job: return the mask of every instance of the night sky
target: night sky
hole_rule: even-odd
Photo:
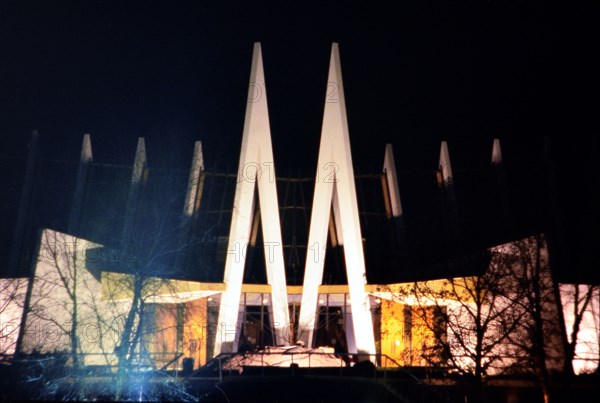
[[[25,157],[31,130],[39,129],[42,157],[76,161],[83,133],[91,133],[95,162],[131,163],[138,136],[146,137],[149,164],[188,168],[194,140],[202,140],[207,168],[235,169],[239,155],[253,42],[262,42],[275,162],[279,174],[315,172],[331,42],[339,41],[353,154],[355,166],[381,169],[385,143],[393,143],[399,172],[417,172],[436,169],[440,140],[448,140],[457,181],[461,170],[476,169],[489,163],[493,137],[501,138],[506,162],[516,171],[540,164],[544,135],[552,139],[562,219],[576,244],[583,239],[593,248],[588,233],[598,238],[598,198],[588,198],[600,185],[597,172],[598,122],[597,8],[560,2],[475,0],[465,1],[400,2],[395,8],[373,2],[359,2],[353,6],[335,3],[308,6],[297,2],[285,7],[265,2],[110,2],[1,1],[0,6],[0,155]]]

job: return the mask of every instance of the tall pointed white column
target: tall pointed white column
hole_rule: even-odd
[[[28,218],[28,214],[31,204],[31,196],[34,188],[35,170],[38,157],[38,130],[32,132],[31,140],[28,146],[28,153],[24,180],[21,192],[16,220],[8,262],[8,275],[13,276],[17,273],[20,267],[19,262],[21,257]]]
[[[175,265],[178,270],[185,271],[190,248],[193,247],[190,243],[194,229],[194,224],[197,217],[196,213],[199,209],[202,193],[204,181],[204,177],[203,173],[204,169],[202,146],[200,141],[196,141],[194,145],[193,156],[190,168],[187,188],[181,220],[181,230],[179,238],[178,252]]]
[[[442,140],[440,149],[439,168],[438,168],[441,173],[441,182],[440,184],[445,194],[446,211],[445,211],[449,234],[453,239],[456,247],[461,248],[461,233],[459,225],[458,209],[454,184],[453,174],[447,142]]]
[[[312,346],[318,297],[318,288],[322,281],[328,227],[332,205],[337,212],[334,216],[336,227],[341,228],[340,242],[343,242],[352,313],[353,327],[358,353],[375,354],[375,348],[373,327],[368,296],[365,292],[366,277],[362,238],[358,210],[344,95],[338,46],[336,42],[332,46],[328,82],[328,96],[326,100],[320,146],[308,244],[309,248],[306,262],[300,316],[300,337],[308,346]]]
[[[386,214],[388,214],[388,218],[392,218],[398,242],[398,249],[401,256],[406,256],[407,252],[406,238],[406,231],[397,176],[396,167],[392,144],[386,144],[383,171],[385,183],[384,186],[387,193],[385,196],[387,198],[386,205],[389,201],[389,207],[386,206],[386,211],[389,210]]]
[[[492,150],[491,163],[493,166],[497,166],[501,165],[503,161],[501,148],[500,141],[497,137],[493,141],[493,146]]]
[[[396,166],[394,157],[392,144],[387,144],[385,151],[383,171],[384,172],[388,190],[391,210],[393,217],[401,217],[403,213],[397,177]]]
[[[193,159],[191,164],[187,190],[183,213],[185,217],[191,217],[197,209],[198,197],[202,190],[202,174],[204,170],[204,163],[203,159],[202,146],[200,141],[196,141],[194,145]]]
[[[85,188],[86,187],[88,171],[92,161],[92,152],[90,134],[84,134],[77,177],[76,182],[76,187],[74,192],[73,201],[70,214],[68,228],[68,233],[72,235],[79,235],[78,232],[81,226],[81,217],[83,209]]]
[[[132,241],[131,237],[135,220],[135,216],[138,205],[138,201],[141,188],[143,184],[144,174],[146,170],[147,166],[145,142],[144,137],[139,137],[137,144],[135,158],[132,173],[128,198],[122,233],[121,244],[122,249],[126,250],[133,246],[128,244]]]
[[[449,153],[448,146],[446,141],[442,141],[440,149],[439,168],[441,170],[443,183],[444,187],[448,189],[453,185],[453,176]]]
[[[289,314],[277,193],[267,103],[267,99],[260,43],[255,43],[254,48],[238,176],[225,267],[224,279],[226,289],[221,296],[217,335],[215,343],[215,355],[221,352],[237,351],[239,333],[237,327],[240,296],[247,249],[253,219],[255,186],[257,183],[264,244],[264,249],[268,283],[272,286],[272,305],[276,344],[288,344],[284,332],[289,321]]]
[[[493,141],[491,160],[491,165],[496,178],[496,182],[498,194],[496,198],[498,200],[500,209],[499,213],[499,224],[496,224],[496,228],[495,232],[499,233],[503,230],[508,234],[513,233],[514,223],[511,212],[509,190],[507,182],[506,172],[504,166],[503,158],[500,139],[496,138]]]

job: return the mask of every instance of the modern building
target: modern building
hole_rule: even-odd
[[[355,171],[346,112],[340,57],[337,43],[332,46],[317,169],[313,176],[284,177],[277,173],[273,155],[265,80],[260,45],[255,43],[239,163],[235,173],[206,170],[201,142],[195,143],[189,173],[153,167],[147,159],[144,138],[139,138],[133,167],[94,163],[90,136],[85,134],[79,165],[53,166],[56,171],[35,169],[37,133],[33,137],[11,249],[6,252],[9,278],[2,280],[2,337],[4,352],[75,350],[85,365],[115,365],[122,350],[130,347],[138,365],[167,366],[180,363],[181,356],[194,358],[198,366],[220,353],[252,351],[265,346],[331,347],[337,353],[350,353],[358,360],[370,359],[381,365],[427,366],[446,360],[446,355],[461,356],[465,367],[470,366],[469,344],[443,351],[445,343],[455,346],[462,342],[451,318],[469,323],[469,309],[482,305],[488,313],[510,300],[507,294],[499,305],[479,302],[469,291],[504,258],[511,261],[502,267],[512,269],[521,244],[535,241],[546,271],[550,261],[544,238],[526,237],[513,230],[499,139],[493,141],[489,170],[470,174],[481,195],[473,203],[482,203],[495,214],[486,215],[491,221],[461,218],[448,142],[441,142],[439,164],[425,175],[399,179],[391,144],[382,147],[383,169],[365,174]],[[548,337],[550,368],[561,369],[564,358],[563,343],[567,337],[571,306],[559,298],[573,288],[563,287],[561,293],[547,270],[549,295],[543,313],[553,336]],[[578,357],[586,371],[598,366],[599,302],[596,289],[581,325],[587,348],[579,346]],[[47,224],[34,235],[25,224],[29,215],[49,215],[41,209],[34,211],[28,201],[36,191],[38,196],[48,191],[48,207],[68,218]],[[406,189],[426,189],[427,214],[417,219],[406,215],[401,194]],[[510,362],[515,353],[500,345],[498,354]],[[464,291],[455,291],[460,282]]]

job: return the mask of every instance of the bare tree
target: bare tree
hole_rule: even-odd
[[[586,319],[593,324],[593,332],[597,341],[598,340],[600,327],[598,323],[600,320],[600,315],[598,311],[598,303],[600,300],[600,286],[596,285],[566,284],[560,284],[559,288],[560,290],[561,305],[565,311],[565,325],[568,337],[565,346],[565,366],[564,371],[567,377],[571,377],[575,374],[574,362],[577,357],[578,346],[587,350],[587,355],[594,355],[597,361],[600,350],[598,344],[592,345],[586,340],[581,340],[580,333],[582,329],[586,324]]]
[[[27,306],[27,319],[22,323],[25,327],[23,349],[27,351],[63,351],[68,353],[73,368],[89,364],[113,366],[117,368],[114,393],[117,398],[124,398],[129,381],[135,378],[145,357],[145,365],[152,364],[150,346],[160,333],[179,332],[186,321],[187,310],[162,309],[169,314],[180,316],[164,325],[158,323],[154,314],[156,306],[181,306],[197,296],[190,295],[191,283],[174,280],[177,259],[190,245],[184,229],[190,223],[180,216],[172,206],[180,201],[180,193],[163,191],[175,172],[167,172],[161,183],[155,185],[155,193],[137,201],[132,229],[119,248],[104,247],[70,235],[51,230],[42,230],[39,253],[31,286],[31,294]],[[183,340],[178,335],[173,358],[184,350]],[[187,300],[179,297],[181,292],[187,293]],[[194,237],[196,242],[203,242],[203,237]]]
[[[12,356],[15,352],[20,325],[20,320],[22,314],[28,280],[25,278],[9,278],[5,279],[0,279],[0,356]]]
[[[547,246],[543,235],[537,235],[507,244],[505,253],[512,256],[510,267],[514,280],[513,290],[519,290],[513,293],[512,299],[515,303],[515,309],[523,318],[519,327],[511,336],[510,341],[518,353],[515,357],[522,357],[517,364],[523,369],[531,372],[536,375],[540,383],[545,402],[551,401],[551,372],[563,370],[564,363],[564,336],[561,326],[558,300],[550,268]]]
[[[412,309],[413,320],[412,327],[420,326],[424,341],[421,355],[431,365],[445,367],[464,375],[472,376],[476,383],[481,383],[488,375],[503,373],[508,367],[508,358],[512,355],[506,343],[507,339],[515,330],[522,319],[522,315],[515,315],[512,301],[506,297],[505,291],[510,280],[509,273],[504,264],[504,255],[492,250],[489,268],[481,276],[453,278],[435,281],[415,282],[410,290],[415,303]]]
[[[149,339],[157,333],[172,330],[156,325],[153,308],[156,302],[167,302],[171,304],[179,304],[183,302],[179,297],[178,282],[171,279],[175,274],[173,266],[177,264],[178,259],[190,246],[182,234],[188,223],[180,217],[166,214],[170,211],[177,211],[172,207],[178,200],[178,193],[174,193],[162,191],[173,178],[169,173],[149,192],[144,182],[142,197],[136,205],[133,229],[130,233],[126,233],[119,252],[122,274],[106,275],[107,300],[117,327],[117,341],[114,351],[117,361],[117,398],[121,397],[132,373],[151,361],[148,349]],[[183,351],[183,345],[178,345],[179,351],[175,351],[175,357]],[[183,316],[179,321],[184,321]]]
[[[561,371],[565,363],[564,332],[561,323],[561,309],[550,269],[548,251],[542,234],[491,248],[488,269],[478,276],[418,282],[402,285],[387,293],[396,302],[403,304],[404,332],[410,336],[409,347],[410,363],[419,357],[431,366],[449,369],[472,378],[477,384],[482,384],[488,376],[506,373],[532,373],[538,378],[546,403],[551,399],[551,374],[555,371]],[[574,345],[582,313],[591,301],[593,293],[583,295],[580,290],[572,296],[576,302],[573,308],[579,319],[574,325],[567,360],[573,359]]]
[[[165,325],[157,321],[150,307],[182,305],[185,301],[179,297],[179,293],[189,291],[189,283],[151,276],[146,274],[103,272],[99,279],[89,270],[90,258],[83,258],[89,250],[99,246],[56,231],[46,230],[42,233],[41,246],[29,301],[23,347],[25,352],[56,353],[66,353],[70,359],[69,370],[56,379],[56,374],[43,373],[43,379],[50,379],[41,390],[41,397],[46,398],[59,390],[76,399],[82,399],[84,391],[79,382],[67,389],[56,386],[70,377],[83,377],[77,370],[80,366],[94,364],[116,366],[115,389],[104,393],[113,393],[118,398],[125,398],[132,382],[136,382],[141,365],[148,369],[154,366],[148,346],[157,335],[177,331],[178,322],[165,320],[165,314],[161,317]],[[104,258],[123,265],[127,259],[105,250]],[[174,347],[173,355],[183,352],[184,347],[182,343]],[[40,360],[40,369],[51,368]],[[186,322],[186,316],[177,319],[182,324]],[[100,259],[96,256],[93,264],[101,264]],[[180,393],[186,393],[181,386]]]
[[[41,234],[40,247],[35,270],[35,276],[31,280],[31,294],[27,303],[25,319],[21,326],[25,326],[24,339],[22,346],[22,350],[68,350],[73,367],[79,367],[81,351],[79,336],[79,326],[82,315],[80,313],[80,300],[77,295],[82,294],[86,279],[81,276],[85,258],[84,241],[56,231],[44,230]]]

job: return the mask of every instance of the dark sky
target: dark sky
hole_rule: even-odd
[[[599,184],[592,138],[598,135],[598,121],[597,6],[568,2],[468,0],[464,1],[402,1],[392,8],[384,2],[329,3],[309,6],[300,1],[284,7],[276,3],[212,1],[166,2],[95,1],[77,2],[41,1],[1,1],[0,6],[0,154],[24,157],[31,130],[39,129],[43,157],[76,161],[83,133],[91,133],[95,161],[131,163],[138,136],[146,137],[150,165],[188,166],[194,140],[203,140],[206,166],[235,169],[239,154],[253,41],[262,42],[276,168],[281,175],[297,169],[311,174],[316,164],[331,42],[339,41],[355,167],[380,169],[385,143],[394,143],[398,171],[433,170],[437,164],[440,140],[448,140],[455,171],[488,165],[493,137],[501,137],[506,161],[519,166],[539,164],[543,135],[553,139],[563,208],[578,214],[572,221],[585,226],[588,213],[599,219],[591,201],[580,204]],[[582,235],[581,225],[573,230]]]
[[[151,163],[167,150],[187,156],[195,139],[203,140],[208,165],[238,158],[253,41],[262,41],[276,161],[282,169],[300,165],[311,170],[316,159],[331,41],[340,43],[352,141],[357,163],[380,165],[384,142],[395,142],[399,169],[436,164],[438,141],[448,139],[457,165],[487,161],[492,138],[498,136],[508,141],[543,136],[578,137],[598,131],[592,116],[597,66],[593,56],[598,30],[592,27],[595,16],[582,6],[565,8],[542,1],[467,1],[401,2],[395,9],[371,2],[350,6],[338,4],[281,6],[263,2],[236,3],[216,1],[170,2],[57,2],[51,1],[3,2],[0,6],[0,126],[3,153],[22,155],[31,129],[39,129],[46,153],[69,159],[77,156],[82,133],[91,132],[97,160],[130,160],[138,135],[147,137]]]

